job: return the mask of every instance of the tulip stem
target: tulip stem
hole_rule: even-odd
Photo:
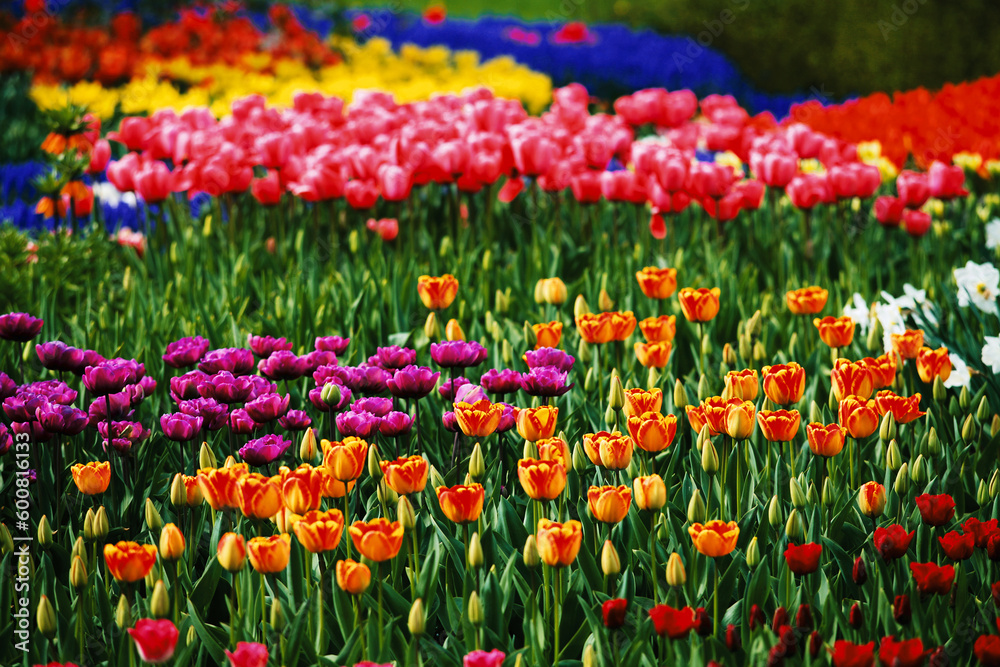
[[[384,631],[383,608],[383,593],[384,583],[380,573],[381,567],[381,563],[376,563],[376,573],[379,581],[378,600],[378,627],[379,649],[380,655],[384,649]]]
[[[717,559],[713,562],[714,578],[714,583],[713,602],[714,608],[713,631],[717,638],[719,634],[719,572]]]
[[[847,438],[848,450],[848,457],[850,474],[851,484],[851,490],[855,489],[855,482],[854,459],[854,455],[853,438]]]
[[[705,373],[704,362],[703,328],[703,322],[698,322],[698,342],[699,368],[699,372],[702,376]]]
[[[174,622],[176,626],[180,624],[179,618],[180,616],[180,584],[181,560],[177,559],[175,562],[175,579],[173,584],[174,592]]]
[[[347,482],[344,482],[345,492],[343,497],[344,513],[344,526],[350,526],[349,516],[350,516],[349,512],[348,489]],[[346,551],[348,560],[351,560],[351,539],[346,539],[345,542]],[[347,537],[350,538],[349,534]]]
[[[740,462],[740,456],[737,447],[735,438],[733,441],[734,449],[736,452],[735,460],[736,470],[736,511],[735,520],[739,522],[741,515],[741,485]]]
[[[706,509],[705,517],[706,522],[711,515],[710,511],[712,492],[712,485],[713,475],[710,474],[709,477],[705,503]]]
[[[326,570],[325,559],[325,554],[321,553],[317,555],[319,568],[319,583],[317,591],[317,622],[316,645],[316,651],[317,655],[321,655],[325,653],[326,645],[324,633],[324,618],[323,589]]]
[[[419,586],[419,574],[420,570],[417,531],[416,525],[410,530],[412,542],[413,560],[414,567],[412,575],[412,579],[414,591],[414,601],[416,598],[416,591]]]
[[[656,545],[656,535],[657,513],[651,512],[650,532],[649,541],[651,564],[651,574],[653,589],[653,605],[655,606],[658,601],[658,585],[657,568]]]
[[[561,605],[561,570],[557,567],[554,571],[555,578],[554,585],[554,593],[553,614],[554,620],[553,624],[554,632],[554,655],[553,666],[557,667],[559,662],[560,648],[560,620],[559,613]]]
[[[261,619],[262,623],[261,628],[261,643],[266,645],[266,641],[267,637],[266,632],[266,605],[264,573],[260,572],[260,586],[261,608]]]

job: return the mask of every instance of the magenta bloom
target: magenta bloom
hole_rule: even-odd
[[[49,402],[65,405],[73,404],[78,396],[78,392],[70,388],[66,383],[59,380],[48,380],[27,384],[17,388],[14,395],[19,396],[35,395],[45,397]]]
[[[244,461],[251,465],[260,466],[271,463],[283,455],[291,447],[291,441],[286,440],[275,434],[270,434],[249,441],[239,450],[239,454]]]
[[[6,374],[7,373],[0,372],[0,401],[14,395],[18,387],[17,383]]]
[[[211,376],[203,375],[204,379],[197,385],[197,394],[203,398],[214,399],[225,404],[242,403],[248,400],[254,388],[249,376],[236,376],[227,371],[221,371]],[[193,371],[193,373],[200,373],[200,371]]]
[[[231,412],[227,419],[227,423],[228,427],[233,434],[242,435],[247,435],[252,433],[259,426],[247,413],[245,409],[236,409]]]
[[[454,402],[457,403],[461,402],[474,403],[480,400],[489,400],[485,393],[479,385],[469,383],[460,386],[455,395]]]
[[[367,412],[379,417],[383,417],[391,411],[393,407],[392,399],[388,398],[374,397],[365,397],[357,400],[352,403],[351,408],[351,412]]]
[[[442,416],[442,424],[445,429],[450,432],[458,432],[460,427],[457,423],[454,411],[445,411]]]
[[[71,436],[81,433],[88,426],[89,418],[87,412],[71,406],[48,403],[44,405],[37,407],[35,411],[35,417],[46,431],[57,434]]]
[[[516,416],[514,411],[514,407],[506,403],[502,403],[504,407],[500,422],[497,428],[496,432],[501,433],[506,432],[516,427]]]
[[[149,436],[150,432],[139,422],[127,421],[115,421],[111,423],[111,431],[114,438],[123,438],[135,443]],[[97,429],[101,436],[106,439],[108,438],[108,427],[107,422],[102,422],[97,424]]]
[[[521,374],[517,371],[513,369],[491,369],[481,376],[480,381],[481,386],[490,394],[499,395],[514,393],[521,388],[520,381]]]
[[[24,422],[13,421],[11,426],[15,434],[21,434],[28,435],[32,441],[39,442],[47,442],[52,438],[53,434],[46,430],[36,420]]]
[[[541,349],[527,351],[524,355],[524,359],[529,369],[547,366],[552,366],[557,367],[560,371],[567,372],[571,369],[575,361],[574,357],[564,351],[554,348],[539,348]]]
[[[387,380],[387,387],[393,396],[401,398],[422,398],[430,394],[440,376],[440,372],[433,372],[427,367],[409,365],[395,371],[392,377]]]
[[[9,451],[13,444],[13,439],[6,425],[0,423],[0,457]]]
[[[200,336],[182,338],[168,344],[162,359],[169,366],[176,368],[183,368],[191,366],[200,361],[210,347],[210,341]]]
[[[376,355],[368,359],[370,365],[377,365],[386,370],[394,370],[415,364],[416,360],[416,351],[412,349],[399,346],[391,346],[377,348]]]
[[[474,341],[443,341],[442,343],[431,343],[431,358],[439,365],[446,368],[459,367],[463,368],[477,366],[485,360],[488,354],[486,348]]]
[[[339,364],[335,353],[328,351],[316,350],[300,357],[304,360],[305,366],[305,370],[304,375],[311,375],[321,367],[327,365],[335,366]]]
[[[154,378],[144,375],[139,381],[139,382],[131,386],[138,386],[142,391],[142,398],[150,396],[154,393],[157,386],[157,382]]]
[[[268,357],[277,351],[286,351],[291,350],[294,345],[284,337],[276,338],[269,336],[257,336],[250,334],[248,336],[248,343],[252,351],[258,356],[264,358]]]
[[[137,382],[141,374],[137,372],[137,366],[134,361],[130,363],[125,360],[108,360],[96,366],[90,366],[85,369],[83,376],[83,381],[86,388],[95,396],[103,396],[122,391],[126,386]]]
[[[169,383],[171,396],[175,402],[179,402],[183,400],[189,400],[200,397],[200,385],[209,380],[210,376],[206,373],[200,370],[192,370],[182,375],[171,377]]]
[[[109,411],[111,420],[122,419],[131,416],[133,412],[132,408],[131,397],[126,392],[120,392],[95,399],[90,405],[88,409],[91,427],[95,427],[98,422],[107,420]],[[108,409],[108,403],[110,403],[110,412]]]
[[[224,348],[207,352],[199,363],[197,368],[206,373],[213,374],[222,371],[227,371],[237,375],[246,375],[253,372],[255,361],[251,350],[243,348]]]
[[[179,442],[191,441],[202,428],[203,422],[203,418],[199,416],[182,413],[171,413],[162,415],[160,419],[161,428],[164,434],[168,439]]]
[[[272,354],[261,360],[257,367],[260,373],[272,380],[295,380],[305,375],[306,371],[307,361],[288,350],[275,350]]]
[[[290,396],[286,395],[282,397],[275,393],[262,395],[255,399],[245,404],[244,408],[250,417],[259,424],[263,424],[268,423],[282,416],[287,412],[289,404]]]
[[[463,662],[463,667],[500,667],[505,659],[505,653],[496,649],[488,652],[480,650],[474,651],[465,656]]]
[[[462,386],[470,384],[469,380],[462,376],[458,376],[444,382],[438,389],[439,394],[448,402],[453,403],[457,392]]]
[[[312,421],[310,417],[302,410],[289,410],[285,415],[278,419],[279,425],[283,428],[290,431],[303,431],[311,425]]]
[[[336,415],[336,425],[342,436],[355,436],[364,439],[368,438],[379,429],[381,418],[373,414],[365,412],[344,412]]]
[[[346,349],[350,342],[350,338],[346,338],[334,335],[335,336],[317,337],[314,344],[315,350],[332,352],[337,355],[341,355]]]
[[[81,374],[85,368],[83,364],[85,355],[83,350],[69,346],[59,340],[35,345],[36,353],[43,367],[58,372],[72,372],[76,374]]]
[[[252,388],[250,395],[248,396],[247,401],[253,400],[261,396],[269,394],[273,394],[277,392],[277,385],[271,382],[267,379],[259,375],[248,375]]]
[[[322,400],[323,387],[317,387],[311,390],[308,395],[310,400],[314,406],[322,412],[339,411],[351,401],[352,393],[350,389],[335,381],[329,382],[338,385],[338,389],[340,396],[339,400],[334,404],[327,404]]]
[[[126,630],[131,636],[141,659],[146,663],[156,665],[166,663],[173,657],[179,636],[179,632],[174,623],[165,619],[161,620],[141,619],[136,623],[135,628]]]
[[[346,387],[352,376],[352,368],[335,364],[325,364],[316,369],[313,373],[312,376],[317,386],[320,387],[330,382],[335,382]]]
[[[249,642],[238,642],[236,652],[225,651],[230,663],[230,667],[267,667],[269,656],[269,652],[266,646],[262,644]]]
[[[89,350],[84,350],[84,358],[82,364],[84,369],[87,366],[95,366],[106,361],[106,358],[94,350],[87,349]],[[83,370],[82,368],[78,374],[82,375]]]
[[[531,396],[544,396],[548,397],[561,396],[570,390],[574,385],[566,385],[568,372],[560,371],[556,366],[543,366],[530,369],[528,373],[521,374],[521,388]]]
[[[376,366],[370,366],[362,365],[353,369],[351,380],[352,384],[348,383],[348,386],[352,389],[364,394],[382,394],[387,392],[387,382],[393,376],[390,372]]]
[[[32,316],[26,313],[11,313],[0,316],[0,338],[7,340],[18,342],[27,342],[39,334],[44,322],[40,319]]]
[[[412,419],[407,413],[396,411],[392,411],[382,417],[379,427],[379,431],[382,435],[390,437],[398,436],[410,432],[412,425]]]
[[[50,402],[46,396],[40,394],[26,393],[19,393],[4,400],[3,405],[3,410],[7,417],[12,421],[21,421],[26,422],[36,419],[36,413],[38,409],[49,405]]]
[[[229,410],[228,405],[220,403],[217,400],[209,398],[198,398],[180,402],[179,408],[182,413],[203,418],[203,427],[211,431],[220,430],[226,423]]]

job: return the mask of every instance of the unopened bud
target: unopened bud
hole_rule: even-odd
[[[726,343],[723,348],[723,361],[727,366],[734,367],[738,364],[736,353],[730,343]]]
[[[537,344],[537,335],[530,323],[526,320],[523,325],[522,333],[524,338],[524,344],[527,349],[534,349]]]
[[[335,406],[340,403],[342,396],[340,385],[335,382],[326,382],[323,387],[320,394],[322,402],[328,406]]]
[[[914,461],[910,469],[910,477],[913,482],[918,483],[927,481],[927,469],[926,471],[927,464],[922,455],[918,455]]]
[[[702,374],[699,379],[697,392],[699,401],[703,401],[712,395],[711,387],[708,379],[706,375]]]
[[[687,507],[687,521],[692,524],[697,523],[704,523],[706,519],[707,509],[701,495],[699,490],[695,489],[692,494]]]
[[[478,532],[474,532],[470,538],[467,556],[467,562],[469,567],[476,568],[482,567],[484,560],[484,556],[480,538]]]
[[[534,534],[530,534],[526,539],[522,554],[525,565],[530,568],[536,568],[540,563],[540,556],[538,550],[536,538]]]
[[[107,512],[104,506],[100,506],[96,513],[94,523],[94,535],[96,540],[104,540],[107,536],[110,530],[110,527]]]
[[[797,509],[793,508],[789,515],[785,525],[785,531],[790,540],[797,542],[803,538],[803,525]]]
[[[614,546],[610,540],[605,540],[601,553],[601,565],[603,574],[608,577],[619,574],[621,570],[621,564],[619,556]]]
[[[793,507],[799,509],[804,507],[806,503],[806,497],[797,479],[791,478],[789,481],[790,497]]]
[[[579,319],[582,315],[592,313],[584,296],[582,295],[578,295],[574,303],[574,319]]]
[[[43,515],[38,523],[37,532],[37,538],[40,545],[43,549],[47,549],[51,547],[53,542],[53,532],[49,520],[47,519],[47,515]]]
[[[970,443],[976,438],[976,425],[972,414],[968,414],[961,429],[961,437],[966,444]]]
[[[408,618],[408,629],[412,636],[418,637],[424,634],[426,630],[426,612],[425,614],[423,603],[421,598],[417,598],[411,606]]]
[[[315,460],[317,455],[317,443],[316,432],[314,428],[308,427],[304,432],[300,442],[299,454],[300,458],[303,462],[312,464]]]
[[[599,294],[598,301],[598,307],[603,312],[607,312],[613,310],[614,306],[614,302],[606,290],[602,288]]]
[[[37,629],[47,638],[51,640],[55,637],[57,630],[57,626],[55,609],[47,596],[42,595],[39,600],[36,613]]]
[[[199,451],[199,466],[202,468],[217,468],[217,459],[212,449],[204,442],[203,442]]]
[[[703,470],[710,475],[714,475],[719,470],[719,460],[716,448],[710,439],[704,442],[701,453],[701,461]]]
[[[624,391],[619,377],[617,371],[613,371],[611,376],[609,398],[609,408],[616,411],[622,410],[625,404]]]
[[[165,583],[161,580],[157,580],[153,588],[153,591],[150,602],[150,615],[155,619],[159,619],[166,618],[170,613],[170,602]]]
[[[88,585],[88,575],[85,563],[82,557],[78,555],[73,557],[70,573],[70,582],[75,590],[80,591]]]
[[[679,379],[677,379],[674,386],[673,399],[675,408],[682,411],[689,405],[688,395],[684,386]]]
[[[964,411],[968,410],[971,403],[972,397],[968,387],[963,387],[960,393],[959,398],[959,404],[960,408]]]
[[[890,441],[886,451],[886,464],[889,469],[894,471],[899,469],[902,464],[902,456],[898,445],[895,439],[890,440]]]
[[[124,629],[132,627],[131,609],[127,599],[124,594],[120,596],[115,615],[116,624],[120,629]]]
[[[879,430],[879,435],[882,442],[887,442],[894,439],[897,433],[896,425],[894,417],[891,412],[886,412],[881,422]]]
[[[907,463],[903,463],[897,473],[894,483],[894,490],[901,498],[905,495],[909,488],[909,484],[908,467]]]
[[[927,443],[927,450],[928,454],[935,456],[939,455],[942,451],[940,440],[935,428],[932,426],[928,434]]]
[[[759,564],[761,558],[757,536],[754,536],[747,548],[746,555],[746,562],[748,567],[753,568]]]
[[[440,337],[440,329],[435,312],[431,311],[428,315],[424,325],[424,332],[428,339],[432,341],[437,341]]]
[[[470,458],[468,472],[474,480],[478,480],[484,477],[486,472],[485,465],[485,460],[480,443],[476,442],[474,446]]]
[[[782,525],[784,519],[779,500],[777,495],[773,495],[768,507],[768,520],[772,528],[777,528]]]
[[[415,515],[415,511],[407,496],[401,496],[398,501],[397,506],[397,519],[406,532],[414,528],[416,520]]]
[[[481,626],[484,620],[483,609],[478,592],[474,591],[469,595],[467,615],[469,621],[473,626],[477,627]]]
[[[941,403],[947,400],[947,391],[940,376],[936,376],[933,382],[932,389],[932,396],[935,401]]]

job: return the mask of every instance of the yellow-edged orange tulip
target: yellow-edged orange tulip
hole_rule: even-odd
[[[277,514],[282,508],[282,498],[280,489],[274,481],[258,473],[249,473],[240,477],[237,487],[237,494],[239,502],[239,508],[245,517],[257,519],[269,519]]]
[[[695,523],[689,527],[688,531],[694,546],[700,553],[713,558],[727,555],[735,549],[739,534],[739,527],[735,521],[726,522],[719,520],[712,520],[705,524]]]
[[[158,551],[156,546],[147,544],[140,544],[130,541],[121,541],[115,544],[109,543],[104,545],[104,557],[108,570],[116,580],[132,583],[143,579],[148,575],[156,561]]]
[[[610,433],[606,431],[596,432],[583,435],[584,448],[590,460],[596,465],[611,469],[626,469],[631,461],[633,447],[632,438],[617,431]]]
[[[564,567],[572,564],[579,552],[582,541],[582,524],[578,521],[572,520],[565,523],[557,523],[542,517],[539,522],[536,538],[539,555],[543,562],[552,567]]]
[[[629,417],[627,423],[628,431],[635,445],[645,451],[656,453],[662,451],[671,445],[676,434],[677,424],[677,418],[673,415],[663,415],[658,412],[647,412],[639,416]]]
[[[876,393],[875,398],[876,407],[881,418],[891,412],[897,424],[905,424],[925,415],[927,413],[920,411],[921,393],[916,393],[909,397],[898,396],[892,391],[884,390]]]
[[[828,297],[828,291],[817,286],[811,286],[790,291],[786,293],[786,303],[789,309],[793,314],[802,315],[808,315],[817,314],[822,311],[826,304]]]
[[[794,362],[764,367],[762,372],[764,393],[772,402],[780,406],[787,406],[798,402],[802,397],[805,387],[805,371],[800,365]]]
[[[518,478],[526,494],[534,500],[555,500],[566,486],[567,480],[566,468],[564,464],[552,461],[533,459],[519,459],[517,470]]]
[[[637,359],[642,366],[648,368],[663,368],[668,364],[672,350],[672,344],[669,342],[656,342],[650,343],[634,342],[634,350]]]
[[[639,416],[649,412],[661,412],[663,399],[663,395],[661,390],[657,388],[650,390],[646,390],[639,388],[628,389],[624,392],[625,404],[623,409],[626,417]]]
[[[591,486],[588,491],[588,506],[595,519],[603,523],[618,523],[627,516],[632,498],[631,490],[627,486],[621,485],[619,486]]]
[[[598,314],[586,313],[576,317],[576,324],[579,334],[584,341],[593,344],[602,344],[614,340],[614,330],[609,313],[602,313]]]
[[[721,289],[717,287],[709,289],[705,288],[694,289],[686,286],[680,290],[678,296],[682,311],[687,320],[693,322],[706,322],[712,320],[719,313]]]
[[[307,512],[292,526],[297,539],[308,552],[319,553],[336,549],[340,542],[345,523],[344,517],[341,511],[336,508],[325,511],[312,510]]]
[[[923,345],[924,337],[924,333],[922,329],[908,330],[901,334],[892,333],[890,337],[893,350],[898,353],[903,360],[915,359]]]
[[[916,365],[919,377],[924,383],[932,383],[936,378],[940,377],[942,381],[947,381],[952,373],[952,366],[949,355],[949,350],[945,347],[941,347],[937,349],[932,349],[928,347],[922,347],[919,351],[916,358]]]
[[[457,424],[465,435],[471,437],[486,437],[495,432],[500,423],[504,409],[504,405],[500,403],[492,403],[486,399],[482,399],[474,403],[460,402],[454,404],[454,412]]]
[[[364,471],[367,459],[368,449],[368,443],[362,439],[354,436],[350,436],[341,441],[332,442],[325,440],[320,441],[324,453],[323,466],[328,469],[334,478],[342,482],[357,480]]]
[[[248,466],[244,462],[227,467],[213,469],[207,468],[198,470],[197,476],[198,484],[206,501],[215,510],[239,509],[239,497],[237,489],[237,484],[241,476],[248,474]]]
[[[835,456],[841,452],[844,446],[847,433],[847,429],[837,424],[824,425],[816,422],[807,425],[806,430],[808,444],[813,454],[827,458]]]
[[[556,348],[560,344],[563,327],[563,323],[559,321],[550,321],[552,322],[532,324],[532,329],[536,337],[536,341],[535,350],[543,347]]]
[[[710,434],[714,436],[723,433],[727,433],[726,418],[726,413],[730,405],[742,406],[744,402],[742,399],[736,398],[725,399],[718,396],[705,398],[701,405],[710,430]]]
[[[458,485],[450,487],[441,486],[436,488],[436,492],[441,510],[449,520],[459,524],[468,524],[477,521],[483,509],[485,496],[484,488],[481,484],[475,483],[470,485]]]
[[[863,514],[872,518],[878,518],[883,514],[886,503],[886,493],[885,488],[882,484],[872,481],[864,483],[859,491],[858,498],[858,505]]]
[[[840,426],[844,427],[850,437],[857,439],[867,438],[879,428],[880,420],[875,401],[857,396],[846,396],[839,401],[838,412],[838,419]]]
[[[755,405],[751,401],[745,400],[735,399],[735,402],[730,401],[726,407],[725,416],[725,433],[735,440],[746,440],[753,432],[755,425]]]
[[[837,359],[834,365],[831,377],[831,384],[833,392],[838,401],[847,396],[853,395],[862,397],[866,399],[871,397],[875,390],[874,378],[868,365],[863,362],[854,362],[844,359]]]
[[[562,439],[558,437],[552,437],[539,440],[535,442],[539,460],[553,461],[567,465],[570,460],[571,455],[569,451],[568,444]]]
[[[250,562],[254,570],[262,574],[271,574],[283,571],[288,564],[290,555],[290,536],[285,533],[268,537],[253,537],[247,544],[247,551]]]
[[[454,275],[449,274],[438,277],[423,275],[418,278],[418,293],[424,306],[432,310],[441,310],[447,308],[455,299],[459,284]]]
[[[847,316],[836,317],[830,316],[822,318],[814,318],[813,323],[817,329],[821,340],[831,348],[841,348],[849,346],[853,340],[856,323],[851,317]]]
[[[331,474],[325,467],[315,468],[309,464],[302,464],[298,467],[281,476],[280,487],[284,505],[291,511],[296,514],[302,515],[311,510],[319,510],[323,495],[323,489],[326,478]]]
[[[382,461],[380,465],[382,472],[389,487],[399,495],[407,495],[422,492],[426,485],[429,468],[427,460],[420,456],[401,457],[392,461]]]
[[[74,464],[71,469],[74,482],[79,491],[86,495],[96,495],[106,491],[110,482],[110,462],[105,461],[101,462],[91,462],[84,464]]]
[[[638,325],[647,342],[672,342],[676,335],[676,317],[673,315],[662,315],[657,317],[648,317],[640,321]]]
[[[163,526],[161,531],[159,543],[159,552],[162,559],[166,561],[175,561],[180,559],[183,555],[186,544],[184,535],[178,527],[173,523],[168,523]]]
[[[748,401],[755,401],[759,392],[758,372],[754,369],[746,369],[738,371],[729,371],[724,378],[725,385],[729,390],[732,397],[738,398]]]
[[[673,268],[646,267],[636,273],[636,278],[640,288],[645,296],[655,299],[666,299],[673,295],[677,288],[677,270]]]
[[[394,558],[401,548],[405,530],[399,521],[391,522],[384,518],[377,518],[368,522],[356,521],[349,529],[349,533],[356,548],[362,555],[376,562],[382,562]]]
[[[635,503],[639,510],[659,511],[666,503],[666,488],[663,479],[657,474],[637,477],[633,480],[633,488]]]
[[[247,556],[246,543],[244,537],[233,532],[226,532],[220,539],[217,548],[217,557],[218,561],[223,568],[230,572],[237,572],[243,569]]]
[[[770,442],[791,442],[797,437],[801,423],[801,416],[797,410],[782,410],[772,411],[763,410],[757,413],[757,420],[765,439]]]
[[[869,369],[872,374],[875,390],[883,389],[892,385],[895,379],[897,366],[894,353],[892,354],[884,354],[875,358],[867,357],[861,360]]]
[[[355,561],[350,559],[337,561],[335,568],[338,587],[351,595],[361,595],[369,588],[371,581],[371,572],[367,565]]]
[[[557,407],[551,406],[542,406],[535,408],[518,409],[515,416],[517,430],[521,437],[528,441],[533,442],[543,439],[551,438],[555,432],[559,411]]]

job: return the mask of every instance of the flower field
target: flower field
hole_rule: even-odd
[[[0,665],[460,666],[765,665],[901,666],[1000,665],[1000,310],[1000,134],[994,124],[997,78],[824,105],[804,99],[781,118],[726,93],[658,87],[608,99],[486,46],[481,53],[323,35],[277,4],[264,30],[235,5],[148,27],[126,12],[99,26],[52,20],[38,49],[6,53],[0,86],[26,85],[33,103],[34,161],[0,165],[0,626]],[[568,49],[613,29],[567,24],[545,40]],[[350,29],[361,34],[379,14],[354,12]],[[419,18],[425,29],[452,20],[434,10]]]

